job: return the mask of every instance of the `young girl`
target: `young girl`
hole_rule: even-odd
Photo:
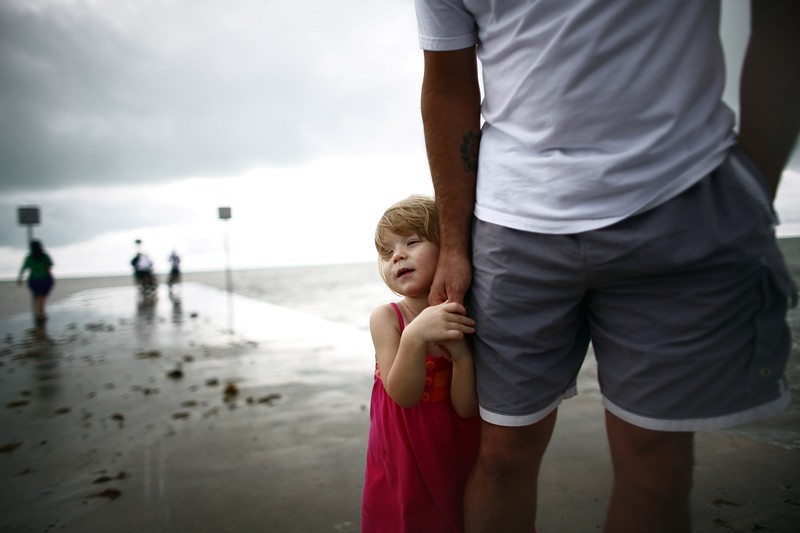
[[[453,301],[429,307],[428,298],[439,256],[438,219],[433,198],[412,196],[388,208],[378,224],[375,235],[382,278],[390,289],[403,297],[398,302],[381,305],[371,314],[370,327],[376,353],[376,368],[371,400],[370,425],[362,506],[362,531],[367,533],[463,532],[463,494],[466,481],[477,452],[480,425],[472,356],[464,336],[474,332],[474,321],[467,317],[463,306]]]

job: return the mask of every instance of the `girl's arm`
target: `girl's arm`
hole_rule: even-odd
[[[465,333],[474,333],[474,321],[464,315],[464,307],[459,304],[450,302],[426,308],[411,322],[405,328],[401,335],[396,315],[390,305],[379,306],[372,314],[370,320],[370,327],[376,351],[376,356],[384,387],[391,398],[402,407],[411,407],[417,404],[421,398],[425,388],[427,343],[440,344],[463,339]]]
[[[471,351],[465,338],[458,341],[448,342],[443,345],[450,353],[453,363],[453,373],[451,381],[451,402],[458,415],[463,418],[471,418],[479,415],[479,406],[476,389],[474,363]]]
[[[413,331],[408,335],[408,327],[401,336],[397,316],[389,304],[380,306],[374,310],[370,318],[370,329],[376,352],[376,357],[384,387],[391,398],[401,407],[412,407],[418,403],[424,390],[426,373],[426,345]]]

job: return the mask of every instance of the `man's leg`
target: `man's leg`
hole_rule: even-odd
[[[691,528],[689,508],[689,495],[692,483],[693,453],[693,432],[667,432],[648,430],[628,423],[606,411],[606,424],[614,474],[614,482],[604,531],[608,533],[665,532],[689,532]]]
[[[535,528],[538,474],[542,458],[553,432],[557,410],[533,425],[521,427],[503,427],[484,422],[478,458],[467,485],[465,496],[465,513],[466,531],[470,533],[493,532],[512,532],[531,533]]]

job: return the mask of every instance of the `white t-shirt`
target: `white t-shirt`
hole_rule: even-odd
[[[574,233],[603,227],[658,205],[683,192],[720,164],[733,141],[734,113],[720,101],[725,82],[724,59],[719,38],[719,0],[416,0],[420,47],[433,51],[456,50],[477,44],[484,85],[482,137],[480,147],[475,215],[482,220],[518,229],[546,233]]]

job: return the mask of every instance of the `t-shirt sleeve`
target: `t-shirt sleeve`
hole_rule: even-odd
[[[477,27],[473,16],[466,8],[461,0],[415,0],[415,4],[420,48],[424,50],[435,51],[445,51],[463,49],[474,45],[478,42]]]

